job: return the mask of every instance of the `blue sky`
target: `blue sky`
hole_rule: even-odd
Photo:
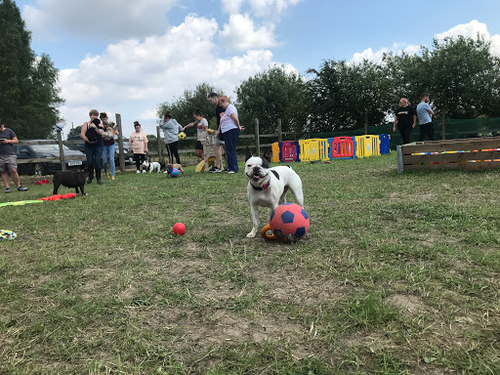
[[[159,103],[173,101],[187,89],[194,89],[197,84],[207,82],[231,94],[241,82],[275,64],[283,64],[287,70],[304,74],[310,68],[319,68],[323,60],[333,59],[356,62],[364,58],[379,61],[383,52],[398,51],[417,52],[420,45],[431,46],[434,37],[483,34],[492,44],[492,52],[500,56],[500,0],[414,2],[407,4],[397,1],[259,0],[142,0],[136,3],[119,0],[24,0],[16,2],[32,34],[32,47],[37,54],[48,53],[60,72],[60,86],[66,103],[61,109],[67,129],[85,122],[89,109],[121,113],[125,136],[133,130],[133,120],[139,120],[148,134],[155,134],[156,108]]]

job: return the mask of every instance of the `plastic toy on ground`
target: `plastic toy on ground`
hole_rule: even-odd
[[[186,229],[185,225],[183,223],[179,222],[173,226],[173,232],[177,235],[183,235],[185,233]]]
[[[3,240],[11,240],[16,238],[17,237],[16,233],[10,230],[3,229],[1,230],[0,231],[0,241]]]
[[[273,240],[278,239],[284,242],[292,242],[300,240],[307,234],[309,227],[309,218],[305,210],[300,205],[292,203],[286,203],[279,206],[272,212],[269,224],[264,227],[261,231],[261,236],[267,240]],[[273,234],[271,235],[266,234],[270,230]]]

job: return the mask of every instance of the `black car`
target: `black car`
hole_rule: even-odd
[[[59,158],[60,154],[58,144],[32,144],[23,143],[14,146],[18,162],[18,172],[22,174],[28,174],[43,175],[52,174],[57,171],[61,171],[61,166],[60,161],[56,160],[52,161],[40,161],[24,163],[20,162],[24,159]],[[67,170],[72,170],[87,169],[86,155],[78,150],[72,150],[63,144],[63,149],[65,160]]]

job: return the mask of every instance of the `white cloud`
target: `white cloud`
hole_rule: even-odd
[[[500,57],[500,35],[498,34],[491,36],[487,28],[487,25],[476,20],[472,20],[472,21],[466,24],[460,24],[442,33],[436,34],[436,39],[442,40],[448,37],[455,37],[460,35],[471,38],[476,39],[479,35],[484,37],[485,41],[491,42],[490,52],[495,56]]]
[[[235,88],[244,80],[276,64],[270,51],[265,49],[249,50],[241,56],[231,56],[227,58],[220,58],[214,55],[215,43],[219,30],[217,22],[213,19],[202,18],[191,15],[180,25],[172,28],[163,35],[150,37],[142,41],[130,39],[109,45],[103,54],[96,56],[87,56],[76,69],[67,69],[60,72],[61,95],[66,99],[66,104],[61,109],[62,116],[69,122],[78,125],[87,120],[90,108],[105,109],[112,114],[121,113],[125,136],[132,130],[133,120],[139,120],[148,134],[155,134],[156,118],[155,109],[156,105],[182,95],[185,89],[192,89],[204,81],[233,96]]]
[[[222,0],[222,8],[224,12],[231,14],[235,14],[239,13],[241,7],[243,2],[243,0]]]
[[[256,29],[253,20],[248,15],[234,14],[229,17],[229,23],[224,25],[223,29],[220,33],[220,41],[225,44],[227,49],[231,51],[243,51],[253,49],[267,48],[275,46],[276,42],[273,35],[274,29],[274,25],[270,24]]]
[[[442,33],[435,34],[436,39],[440,39],[441,40],[448,37],[455,37],[461,35],[467,37],[473,38],[473,39],[477,38],[478,34],[487,37],[489,40],[490,35],[487,29],[487,25],[476,20],[472,20],[472,21],[466,24],[460,24]]]
[[[256,16],[266,18],[274,17],[278,17],[289,7],[297,4],[303,0],[248,0],[250,4],[252,10]]]
[[[101,40],[127,39],[132,37],[139,38],[154,34],[161,34],[165,32],[166,24],[166,14],[175,4],[177,0],[143,0],[134,2],[119,0],[90,0],[82,1],[38,0],[35,6],[25,5],[22,14],[29,29],[38,35],[53,36],[60,32],[68,33],[85,38],[95,38]]]
[[[357,64],[362,63],[365,59],[373,62],[378,63],[382,62],[383,55],[387,53],[399,53],[404,52],[408,54],[416,54],[420,50],[420,46],[415,45],[411,44],[409,45],[405,45],[400,43],[396,43],[390,48],[382,48],[374,52],[371,47],[359,53],[355,53],[348,63]]]
[[[486,42],[491,42],[490,52],[495,56],[500,57],[500,36],[499,34],[491,36],[487,29],[487,25],[476,20],[473,20],[466,24],[460,24],[442,33],[435,34],[435,39],[442,40],[449,37],[452,38],[461,35],[475,39],[478,35],[483,36]],[[382,48],[374,52],[371,47],[359,53],[355,53],[348,63],[358,64],[365,60],[369,60],[378,63],[382,61],[383,55],[385,53],[399,53],[404,52],[408,54],[415,54],[419,52],[420,46],[412,44],[408,45],[396,43],[390,48]]]

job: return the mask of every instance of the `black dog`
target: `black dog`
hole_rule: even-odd
[[[60,185],[66,186],[66,187],[70,188],[74,187],[77,195],[80,188],[81,195],[85,195],[84,190],[85,183],[87,175],[86,171],[80,170],[77,171],[65,171],[55,172],[53,180],[54,185],[53,194],[57,194],[58,189]]]

